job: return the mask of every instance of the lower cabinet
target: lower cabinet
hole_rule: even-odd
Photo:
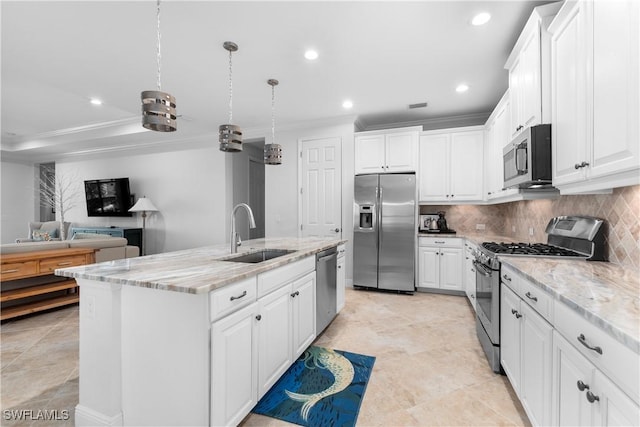
[[[419,237],[418,282],[418,288],[426,288],[457,291],[463,291],[462,270],[462,239],[456,238],[439,238]]]
[[[315,339],[316,306],[315,301],[315,270],[283,285],[249,305],[211,324],[212,357],[211,362],[211,425],[238,425],[258,401]]]
[[[473,262],[475,258],[474,251],[477,250],[477,246],[469,241],[465,241],[464,258],[463,262],[464,274],[463,273],[464,281],[464,288],[466,295],[475,312],[476,309],[476,300],[475,296],[476,288],[476,271]]]
[[[551,419],[552,357],[552,345],[553,327],[514,292],[506,286],[502,284],[501,295],[501,364],[533,425],[549,425]]]
[[[337,265],[336,294],[336,310],[338,314],[344,307],[345,303],[346,270],[346,262],[345,251],[346,253],[345,245],[338,245]]]
[[[554,332],[554,343],[553,347],[554,365],[553,424],[565,426],[635,426],[640,425],[640,407],[633,402],[626,394],[579,352],[562,336],[558,332]]]

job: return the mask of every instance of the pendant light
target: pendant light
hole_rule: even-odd
[[[240,127],[232,124],[232,103],[233,95],[232,72],[232,52],[238,51],[238,45],[229,41],[223,42],[223,46],[229,53],[229,120],[228,124],[219,125],[219,150],[227,152],[238,152],[242,151],[242,131]]]
[[[161,92],[161,44],[160,21],[160,0],[157,0],[157,90],[145,91],[141,92],[142,108],[142,124],[144,128],[155,131],[164,132],[174,132],[177,128],[176,117],[176,102],[173,96],[165,92]]]
[[[276,144],[275,139],[275,86],[279,84],[279,81],[275,79],[270,79],[266,82],[272,87],[272,144],[265,144],[264,149],[264,163],[268,165],[278,165],[282,164],[282,148],[280,144]]]

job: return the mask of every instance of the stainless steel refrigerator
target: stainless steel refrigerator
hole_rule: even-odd
[[[354,287],[374,288],[404,292],[411,292],[415,290],[414,276],[416,225],[416,174],[373,174],[356,176],[354,192],[354,262],[353,283]]]

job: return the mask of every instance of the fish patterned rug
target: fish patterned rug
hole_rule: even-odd
[[[264,396],[253,409],[252,412],[264,415],[300,425],[317,427],[324,426],[346,427],[355,425],[360,407],[375,360],[375,357],[314,346],[310,346],[305,352]]]

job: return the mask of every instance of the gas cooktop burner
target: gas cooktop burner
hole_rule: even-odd
[[[567,257],[586,258],[586,255],[568,249],[541,243],[506,243],[486,242],[482,244],[483,248],[494,254],[513,255],[540,256]]]

